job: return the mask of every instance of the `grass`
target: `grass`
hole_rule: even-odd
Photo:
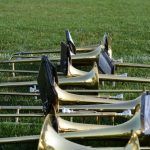
[[[64,40],[64,30],[69,28],[78,46],[79,45],[84,45],[88,44],[97,43],[103,35],[106,31],[112,36],[113,40],[113,49],[115,52],[114,54],[122,57],[130,51],[130,55],[141,54],[141,49],[144,56],[148,56],[146,55],[149,54],[150,38],[150,29],[149,24],[150,18],[145,16],[149,13],[148,0],[141,1],[139,0],[131,0],[126,2],[125,0],[114,0],[113,2],[109,0],[104,1],[78,0],[74,1],[66,0],[63,1],[59,0],[46,0],[42,1],[38,0],[20,0],[22,1],[14,0],[7,0],[5,1],[1,0],[1,15],[0,19],[1,23],[1,45],[0,49],[2,50],[23,51],[27,50],[46,49],[57,47],[58,49],[60,41]]]
[[[64,29],[68,29],[70,30],[76,45],[81,46],[93,44],[97,44],[102,38],[104,33],[107,31],[112,38],[112,42],[113,58],[123,58],[127,62],[132,62],[145,63],[149,64],[150,60],[150,10],[149,8],[150,4],[149,0],[112,0],[114,1],[108,0],[103,1],[93,0],[35,0],[0,0],[0,50],[0,58],[8,58],[12,53],[20,51],[27,51],[41,49],[60,49],[60,41],[65,41]],[[36,133],[40,131],[40,127],[36,127],[31,131],[29,127],[8,125],[8,126],[1,125],[0,128],[1,136],[20,135],[26,135]],[[37,102],[30,100],[26,102],[22,97],[21,101],[16,98],[10,100],[10,97],[1,97],[0,103],[4,105],[12,104],[25,104],[29,105],[40,104]],[[0,149],[10,149],[18,147],[21,149],[36,149],[37,144],[33,143],[27,144],[6,145],[0,146]],[[136,69],[127,69],[130,75],[135,76],[149,76],[150,71],[141,68],[138,72]],[[128,84],[124,84],[123,88],[142,88],[145,86],[149,91],[150,85]],[[1,82],[11,80],[1,73]],[[129,99],[136,96],[133,94],[125,97]],[[118,89],[122,87],[121,83],[116,85]],[[109,84],[103,88],[111,88],[111,84]],[[124,72],[124,68],[117,72],[119,73]],[[8,133],[11,129],[11,134]]]

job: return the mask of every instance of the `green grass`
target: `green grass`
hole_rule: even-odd
[[[90,0],[75,0],[77,1],[69,0],[63,0],[65,1],[57,0],[42,0],[44,1],[36,0],[37,1],[31,0],[0,0],[1,7],[0,14],[1,39],[0,48],[2,50],[12,50],[12,51],[36,49],[47,49],[56,47],[59,48],[60,41],[64,40],[64,29],[70,29],[77,45],[84,45],[89,44],[96,43],[100,40],[104,33],[104,32],[108,32],[112,36],[113,40],[112,44],[115,56],[119,56],[124,57],[124,54],[130,52],[130,55],[142,54],[143,56],[147,56],[149,54],[150,40],[150,27],[149,25],[150,19],[147,15],[150,13],[149,6],[149,0],[139,1],[141,0],[131,0],[127,1],[123,0],[116,0],[112,1],[108,0],[104,1]]]
[[[113,58],[123,58],[127,62],[134,62],[150,64],[150,10],[149,8],[150,4],[149,0],[110,0],[101,1],[95,0],[0,0],[0,58],[8,58],[12,53],[20,51],[26,51],[43,49],[60,49],[60,41],[65,41],[64,29],[69,29],[77,46],[96,44],[102,39],[104,33],[107,31],[112,38],[112,42]],[[30,127],[8,125],[8,126],[0,125],[0,136],[9,136],[26,135],[36,133],[40,130],[40,126],[36,127],[31,131]],[[10,99],[10,97],[1,97],[0,103],[4,105],[10,103],[11,105],[15,104],[19,105],[23,104],[32,105],[40,103],[29,99],[26,103],[23,97],[20,101],[16,98]],[[30,146],[26,143],[22,145],[4,145],[0,147],[0,149],[10,149],[18,147],[21,149],[32,149],[38,146],[34,143],[30,143]],[[126,69],[133,76],[149,76],[150,71],[141,68],[138,72],[136,69]],[[144,85],[134,84],[131,85],[127,84],[122,85],[117,83],[117,88],[133,88],[133,89],[146,87],[146,89],[150,89],[150,85],[142,84]],[[0,81],[12,80],[3,74],[0,74]],[[133,94],[125,97],[130,99],[136,96]],[[110,83],[103,88],[111,88]],[[117,73],[125,72],[123,68]],[[27,69],[27,66],[23,67]]]

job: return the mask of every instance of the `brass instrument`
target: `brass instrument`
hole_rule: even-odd
[[[58,82],[57,73],[54,66],[53,66],[47,58],[48,57],[43,57],[42,60],[39,72],[38,79],[37,79],[40,92],[40,95],[43,102],[43,106],[45,110],[44,110],[46,114],[51,111],[52,105],[57,109],[58,109],[58,105],[59,101],[64,103],[65,102],[69,103],[73,102],[80,103],[115,103],[119,102],[119,101],[111,99],[112,100],[93,97],[86,96],[73,94],[67,92],[60,89],[57,85]],[[69,81],[71,81],[69,84],[71,83],[77,85],[79,81],[75,80]],[[95,80],[97,78],[97,74],[94,72],[90,72],[96,77],[91,80]],[[98,80],[93,83],[96,84],[100,80]],[[75,77],[71,79],[76,79],[78,77]],[[89,79],[87,83],[91,82]],[[85,81],[84,79],[84,81],[83,84]],[[68,78],[70,79],[72,78]]]
[[[110,138],[118,137],[122,137],[129,136],[130,132],[133,131],[137,133],[139,135],[141,134],[143,130],[140,118],[141,117],[140,114],[140,108],[139,111],[137,111],[133,117],[128,121],[122,124],[111,127],[101,128],[103,129],[98,129],[87,131],[74,132],[64,133],[60,134],[62,135],[66,138],[70,139],[83,138],[90,138],[94,137],[99,138],[97,137],[101,138],[112,137]]]
[[[83,84],[81,85],[89,87],[91,88],[94,87],[92,88],[97,88],[99,85],[98,74],[96,68],[94,67],[91,71],[82,76],[78,77],[68,78],[60,78],[59,81],[59,85],[63,86],[68,85],[75,86]],[[26,86],[37,85],[37,82],[35,81],[28,81],[24,82],[14,82],[0,83],[0,87],[4,87],[17,86]],[[47,67],[48,66],[44,66],[46,70]],[[52,68],[51,72],[53,70]],[[52,76],[53,75],[49,76],[52,77]]]
[[[115,62],[109,57],[108,52],[104,49],[106,48],[102,48],[102,46],[97,47],[95,50],[87,53],[84,53],[71,56],[70,51],[70,47],[66,44],[62,42],[61,45],[61,58],[60,62],[61,62],[62,71],[66,74],[68,73],[67,69],[68,65],[68,58],[70,63],[71,59],[73,63],[73,64],[77,64],[82,65],[87,64],[91,65],[91,63],[96,62],[97,62],[98,68],[101,73],[108,74],[114,74],[115,68],[116,67],[118,66],[123,67],[131,67],[146,68],[150,68],[150,65],[137,64],[125,63],[121,63]],[[30,59],[23,59],[17,60],[3,61],[0,63],[11,63],[16,64],[14,63],[19,63],[24,62],[22,63],[33,62],[39,62],[40,60],[40,58],[32,58]],[[60,60],[58,59],[50,59],[53,60]],[[21,72],[21,70],[17,70],[19,71],[18,72]],[[2,70],[3,72],[5,71],[3,70]],[[83,74],[83,72],[80,73]],[[17,71],[13,71],[16,72],[17,72]],[[30,72],[29,70],[28,72]]]
[[[56,53],[60,53],[60,50],[54,50],[56,51],[52,50],[35,50],[37,51],[25,52],[18,52],[13,54],[12,57],[15,56],[26,55],[41,54],[39,55],[43,54]],[[75,47],[75,50],[78,52],[87,51],[91,51],[95,49],[95,48],[99,46],[99,44],[95,45],[94,45],[83,47]],[[66,37],[66,42],[69,43],[70,39],[71,38],[72,38],[70,33],[69,30],[67,30],[65,31]],[[74,43],[72,39],[71,42],[73,42]],[[106,35],[107,34],[103,35],[106,36]],[[104,37],[103,40],[104,42]]]
[[[110,57],[111,59],[112,57],[112,51],[109,44],[111,43],[110,39],[106,33],[105,33],[103,37],[103,41],[99,43],[101,44],[90,47],[76,48],[76,47],[73,40],[70,32],[68,31],[70,30],[66,30],[65,32],[66,36],[66,45],[67,43],[69,47],[72,54],[73,55],[75,55],[77,51],[85,51],[83,52],[88,51],[90,51],[95,50],[98,46],[102,46],[100,47],[103,48],[107,53]]]
[[[77,132],[64,133],[60,134],[56,133],[55,128],[57,126],[55,120],[55,118],[51,115],[47,115],[47,117],[46,117],[42,128],[40,137],[39,141],[38,150],[46,150],[50,149],[57,150],[81,149],[83,150],[84,149],[90,150],[97,149],[108,149],[110,148],[105,147],[101,148],[96,148],[88,147],[74,143],[71,142],[63,138],[70,138],[66,135],[71,135],[74,133],[75,136],[75,134],[79,134],[82,136],[78,138],[83,138],[83,136],[82,132],[89,135],[90,138],[90,132],[98,131],[99,134],[101,130],[105,130],[104,131],[106,135],[107,131],[108,128],[110,132],[110,128],[114,128],[116,127],[108,127],[100,129],[95,129]],[[129,141],[125,147],[119,148],[121,150],[125,149],[130,150],[138,150],[140,149],[139,142],[136,131],[135,130],[133,131],[131,131],[127,134],[131,135],[131,137]],[[110,134],[111,136],[111,132],[117,132],[116,129],[114,130],[116,131],[111,130]],[[114,147],[110,149],[113,149],[115,150],[119,149]],[[98,137],[97,133],[96,135],[95,133],[95,137]],[[119,124],[118,126],[118,131],[119,129]],[[124,126],[124,124],[121,125]],[[127,124],[129,124],[128,122]],[[132,132],[132,134],[130,133]]]
[[[47,57],[43,57],[39,72],[38,79],[38,84],[42,101],[43,101],[43,105],[47,114],[47,112],[49,113],[53,105],[57,110],[58,108],[58,103],[67,103],[67,104],[72,102],[81,103],[117,103],[119,102],[120,106],[122,102],[121,102],[117,100],[110,99],[106,99],[91,97],[82,95],[72,94],[60,89],[57,84],[58,82],[57,73],[54,66],[48,61]],[[131,101],[134,103],[137,101]],[[118,104],[117,108],[119,106]],[[131,104],[126,104],[129,105]],[[124,104],[123,106],[125,106]],[[134,105],[135,107],[135,104]]]
[[[43,132],[43,128],[47,129],[48,135],[47,133],[45,137],[45,134],[42,132],[41,131],[40,140],[38,145],[38,149],[41,150],[47,150],[51,149],[56,150],[71,150],[69,149],[76,150],[77,148],[80,150],[106,150],[104,149],[111,150],[140,150],[140,147],[138,138],[136,134],[137,133],[132,132],[129,140],[125,147],[106,147],[94,148],[81,145],[71,142],[65,139],[56,133],[56,132],[50,124],[46,124],[46,120],[43,126],[42,130]],[[26,136],[14,137],[0,138],[0,142],[1,144],[8,143],[24,142],[31,141],[35,141],[39,140],[39,135],[32,135],[30,136]],[[142,149],[144,148],[142,147],[141,147]]]
[[[84,72],[82,72],[83,76],[68,78],[60,78],[59,81],[59,85],[62,86],[68,85],[75,86],[81,86],[81,85],[85,87],[89,87],[98,88],[99,86],[99,80],[105,81],[105,80],[109,81],[113,81],[130,82],[137,82],[146,83],[150,83],[150,79],[139,78],[133,77],[126,77],[126,78],[115,75],[108,75],[98,74],[98,71],[97,66],[95,63],[93,69],[89,72],[84,74]],[[37,82],[35,81],[28,81],[24,82],[13,82],[1,83],[0,86],[1,87],[20,86],[26,86],[37,85]],[[41,67],[43,64],[43,69],[44,67],[47,73],[48,68],[49,69],[51,69],[51,72],[56,69],[55,68],[52,64],[45,55],[44,57],[43,55],[41,62]],[[54,71],[55,73],[55,74],[55,79],[56,77],[58,81],[57,73],[58,72]],[[81,74],[77,69],[75,75],[79,74],[77,73],[79,72]],[[54,74],[53,74],[49,76],[51,77],[50,78],[54,78],[54,77],[52,77]],[[49,66],[53,66],[54,67],[49,67]]]
[[[58,95],[58,98],[61,104],[61,102],[69,103],[73,102],[78,103],[116,103],[120,102],[119,100],[109,99],[95,97],[89,96],[80,95],[69,93],[64,90],[60,89],[58,85],[56,84],[55,83],[55,87],[54,87]]]
[[[62,69],[63,72],[66,73],[66,70],[64,70],[65,66],[69,63],[67,62],[72,62],[74,65],[79,64],[77,65],[91,64],[92,62],[96,62],[98,67],[99,71],[104,74],[114,74],[115,68],[118,67],[127,67],[144,68],[150,68],[150,65],[142,64],[123,63],[119,63],[112,60],[109,56],[107,52],[107,51],[100,46],[98,47],[93,51],[86,53],[79,54],[73,55],[70,54],[70,50],[68,45],[62,42],[61,45],[61,58],[60,62]]]
[[[79,114],[81,109],[81,111],[83,110],[86,110],[91,111],[90,113],[95,112],[93,113],[102,112],[110,112],[111,110],[111,113],[116,112],[120,112],[124,110],[131,110],[133,111],[135,109],[136,105],[140,105],[142,101],[142,100],[146,93],[143,93],[142,95],[133,100],[130,100],[117,103],[113,104],[99,104],[83,105],[61,105],[59,106],[59,110],[62,111],[64,107],[65,108],[68,109],[73,110],[72,114],[78,113]],[[42,110],[42,106],[0,106],[0,110],[18,110],[16,109],[23,110]],[[112,115],[117,116],[118,116],[122,114],[118,114],[116,113]],[[83,112],[81,112],[81,113],[85,113]],[[103,113],[100,114],[103,115]],[[110,115],[109,113],[107,114]],[[47,94],[48,96],[48,93]]]
[[[72,93],[89,93],[87,94],[94,93],[142,93],[145,91],[143,90],[128,90],[130,89],[126,90],[109,90],[111,89],[105,90],[88,90],[90,89],[84,90],[70,90],[66,89],[65,91]],[[29,92],[7,92],[3,91],[5,92],[0,92],[0,95],[4,95],[15,96],[38,96],[40,95],[39,92],[35,91],[37,92],[31,92],[33,93]]]
[[[68,139],[85,138],[103,138],[110,137],[108,138],[121,137],[126,137],[131,135],[131,131],[133,133],[129,143],[132,144],[125,147],[128,149],[139,149],[139,142],[137,136],[138,135],[144,134],[146,135],[150,135],[150,125],[149,121],[150,119],[148,114],[150,113],[150,96],[149,94],[145,94],[141,103],[141,105],[137,105],[136,107],[134,116],[128,121],[119,125],[118,125],[111,127],[106,127],[98,129],[87,130],[75,132],[59,133],[59,136],[56,132],[58,131],[59,126],[57,123],[57,118],[52,114],[47,115],[47,116],[44,122],[41,133],[39,143],[39,149],[46,149],[54,147],[52,148],[58,150],[60,145],[62,150],[62,146],[64,145],[64,149],[68,149],[69,148],[65,140],[60,136],[62,136]],[[84,149],[84,147],[79,147],[79,149]],[[53,141],[52,143],[52,139],[53,137]],[[144,110],[146,109],[147,111]],[[61,144],[62,143],[63,143],[65,144]],[[72,147],[73,149],[73,144]]]

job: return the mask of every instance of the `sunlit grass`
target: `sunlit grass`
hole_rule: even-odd
[[[0,59],[9,58],[14,52],[23,51],[53,49],[60,49],[60,42],[65,40],[64,30],[69,29],[77,46],[81,46],[100,43],[99,42],[102,38],[104,33],[107,31],[112,38],[112,42],[113,58],[123,58],[124,62],[129,62],[150,64],[150,17],[149,0],[139,1],[141,0],[107,0],[103,1],[93,0],[44,0],[0,0],[0,31],[1,29],[0,38]],[[6,125],[0,124],[0,136],[13,136],[39,134],[41,126],[37,126],[32,129],[29,127],[19,125],[14,127],[14,125]],[[32,98],[26,97],[16,97],[12,98],[8,96],[1,96],[0,101],[1,105],[41,105],[41,102]],[[129,88],[134,89],[144,89],[144,87],[148,90],[150,89],[150,85],[146,84],[131,84],[123,83],[125,84],[117,83],[115,88],[110,83],[106,83],[104,88],[101,86],[102,89],[110,88],[117,89],[125,89]],[[150,70],[144,69],[117,69],[117,74],[121,73],[128,72],[129,76],[149,77]],[[0,73],[0,82],[26,80],[26,78],[14,79],[8,78],[9,74]],[[26,65],[22,66],[23,69],[34,69],[38,71],[39,65],[35,66],[31,64],[30,67]],[[125,99],[131,99],[139,95],[131,94],[125,96]],[[20,89],[15,88],[11,91],[23,91],[27,92],[29,89],[24,88]],[[4,145],[2,149],[9,149],[13,147]],[[4,91],[10,91],[10,89],[1,89]],[[11,65],[7,65],[8,69],[12,67]],[[31,79],[36,79],[36,76],[33,76]],[[6,66],[1,66],[1,68],[6,68]],[[31,142],[32,148],[38,145],[34,146]],[[24,144],[26,149],[28,145]],[[20,144],[20,149],[24,149],[21,146]],[[21,66],[17,65],[16,68]]]

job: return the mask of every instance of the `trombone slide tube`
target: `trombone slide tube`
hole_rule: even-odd
[[[130,67],[143,68],[150,68],[150,65],[148,64],[143,64],[129,63],[120,63],[116,62],[114,63],[116,67]]]
[[[140,78],[136,77],[123,77],[115,75],[111,75],[105,74],[106,75],[100,74],[99,75],[99,79],[103,81],[113,81],[128,82],[133,82],[146,83],[150,83],[150,79],[148,78],[142,78],[138,77]]]

